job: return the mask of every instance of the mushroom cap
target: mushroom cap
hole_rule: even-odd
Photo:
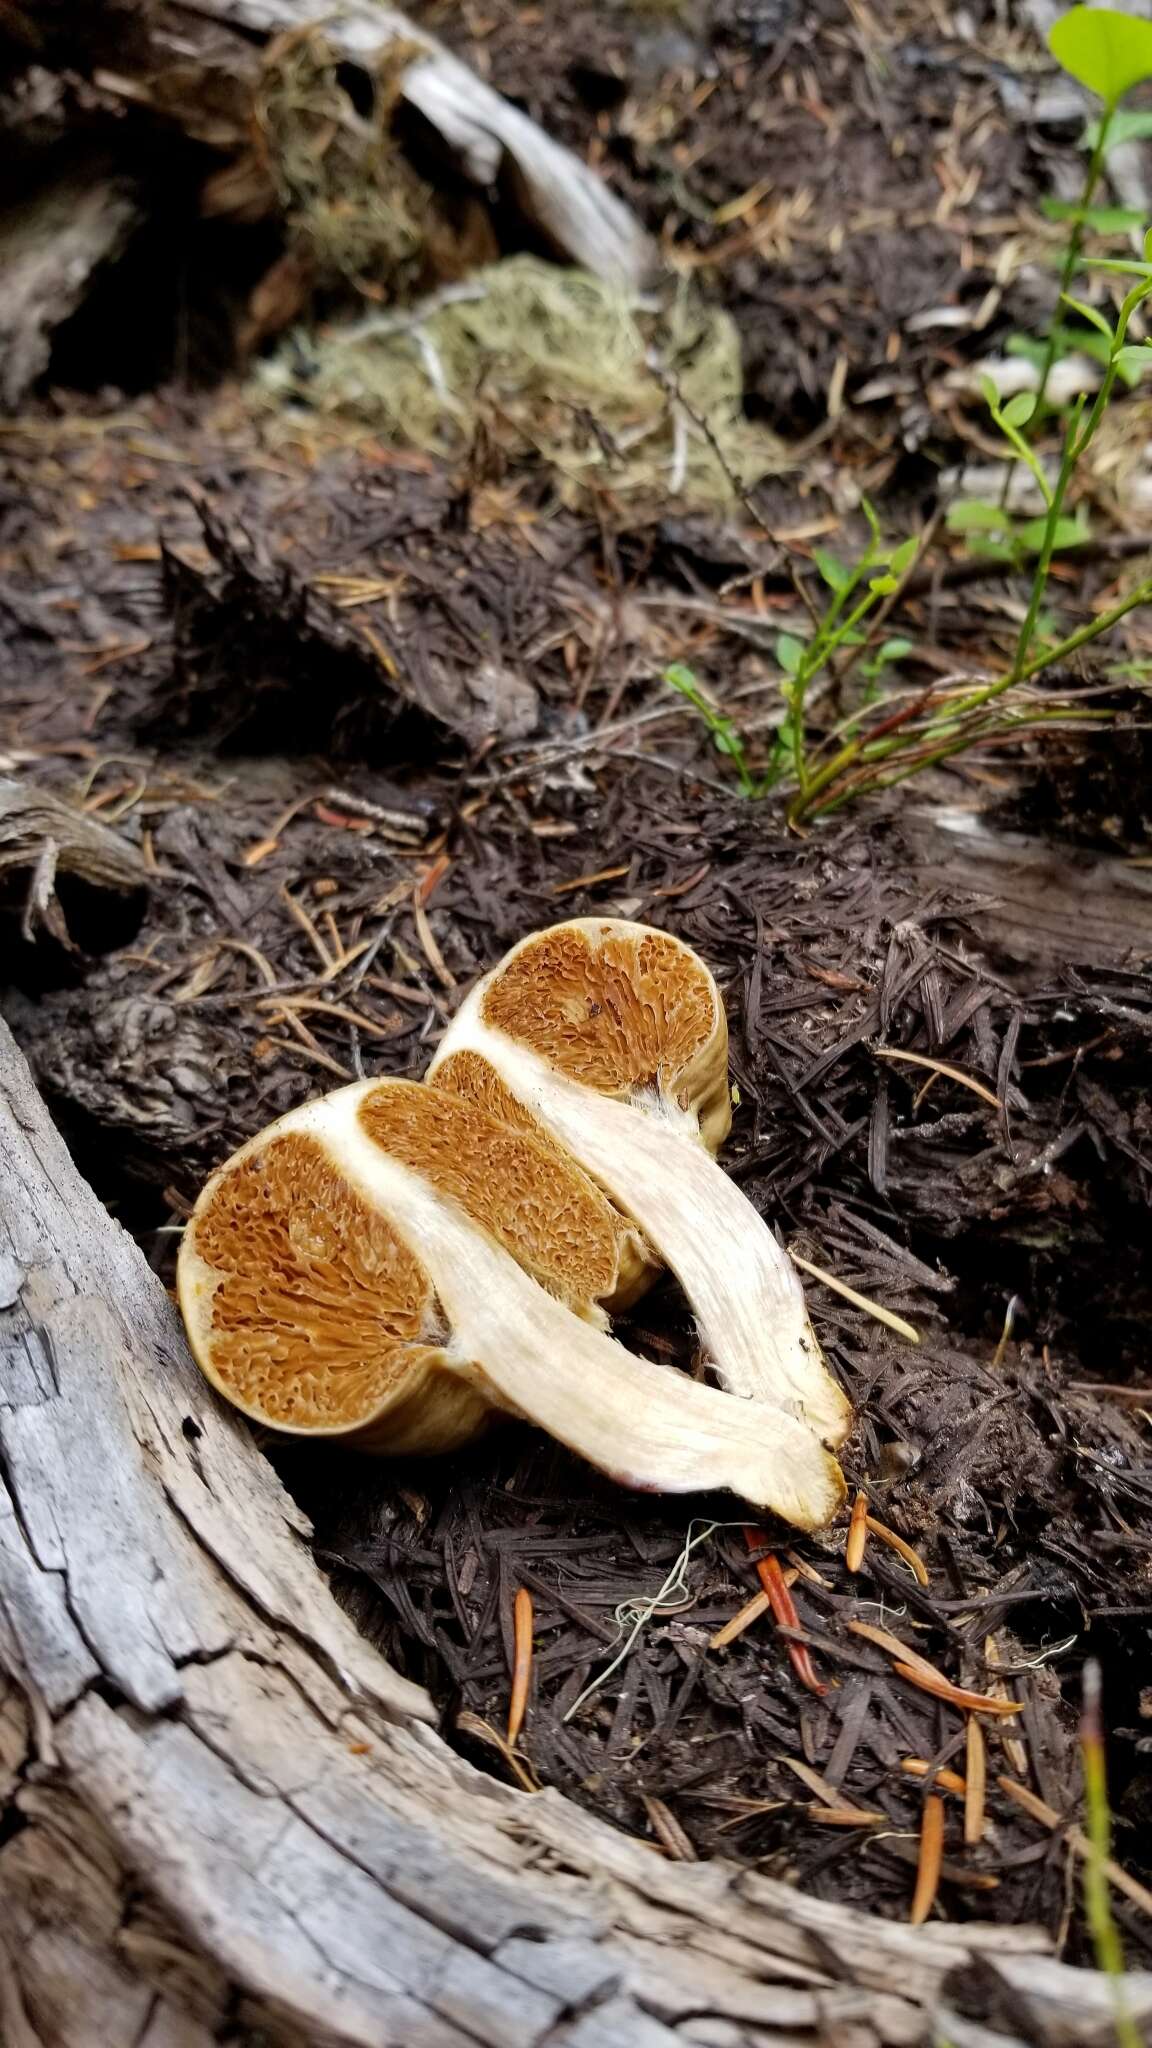
[[[514,947],[471,994],[466,1007],[486,1026],[529,1048],[560,1074],[618,1100],[656,1099],[695,1115],[705,1144],[716,1152],[731,1123],[727,1026],[723,1003],[711,972],[690,946],[668,934],[624,919],[587,918],[567,921],[533,934]],[[431,1070],[439,1086],[445,1084],[444,1062],[438,1059]]]
[[[415,1237],[365,1189],[341,1132],[350,1107],[363,1134],[398,1164],[413,1171],[495,1239],[543,1287],[588,1322],[604,1327],[603,1299],[617,1298],[649,1271],[636,1234],[581,1168],[545,1132],[512,1126],[476,1101],[404,1081],[359,1083],[281,1118],[230,1158],[205,1185],[182,1238],[177,1277],[179,1302],[197,1363],[220,1392],[253,1418],[280,1431],[330,1436],[351,1434],[394,1450],[444,1449],[477,1432],[490,1405],[449,1370],[444,1348],[451,1334]]]

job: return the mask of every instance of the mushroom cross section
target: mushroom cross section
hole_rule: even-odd
[[[342,1437],[372,1450],[426,1452],[455,1448],[499,1412],[529,1419],[620,1482],[647,1490],[726,1489],[807,1529],[825,1526],[844,1498],[840,1468],[807,1427],[776,1406],[746,1402],[636,1357],[606,1333],[599,1304],[635,1257],[634,1235],[586,1175],[555,1143],[503,1121],[474,1102],[409,1081],[357,1083],[292,1112],[245,1145],[206,1184],[183,1236],[178,1269],[179,1298],[195,1357],[214,1386],[254,1420],[289,1434]]]
[[[494,1104],[508,1097],[573,1155],[678,1277],[692,1306],[708,1356],[727,1391],[777,1407],[835,1448],[851,1428],[851,1405],[822,1358],[794,1267],[763,1220],[713,1158],[730,1124],[726,1019],[717,985],[703,961],[685,944],[663,932],[618,919],[576,919],[522,940],[471,992],[443,1038],[427,1078],[439,1087]]]

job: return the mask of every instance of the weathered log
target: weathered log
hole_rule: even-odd
[[[0,299],[0,407],[16,407],[49,365],[54,332],[80,304],[94,270],[120,252],[140,214],[140,200],[130,183],[103,168],[99,173],[76,168],[34,190],[28,198],[0,215],[0,273],[5,281]]]
[[[436,1734],[430,1701],[360,1640],[310,1557],[305,1523],[241,1421],[217,1402],[192,1365],[171,1303],[141,1254],[74,1169],[4,1025],[0,1025],[0,1896],[0,2029],[7,2048],[207,2048],[218,2041],[367,2048],[676,2048],[689,2041],[729,2048],[876,2048],[927,2041],[935,2025],[959,2048],[1067,2040],[1062,2014],[1075,2013],[1078,2042],[1108,2038],[1107,1984],[1051,1961],[1036,1929],[886,1925],[727,1865],[678,1866],[548,1792],[528,1797],[472,1770]],[[1152,2014],[1152,1975],[1129,1978],[1130,2007],[1145,2025]],[[972,2024],[955,2002],[995,2017]]]
[[[952,894],[967,889],[987,899],[984,908],[972,917],[981,934],[1017,962],[1050,966],[1068,962],[1102,967],[1139,966],[1152,958],[1152,874],[1115,855],[1069,848],[1054,841],[1001,828],[976,811],[940,808],[911,810],[901,821],[902,835],[916,856],[921,883],[945,885]]]
[[[107,13],[117,24],[114,45],[100,62],[100,22],[105,10],[73,10],[57,3],[62,51],[70,65],[78,62],[72,28],[86,53],[96,52],[99,85],[180,123],[195,137],[225,151],[249,144],[252,97],[260,78],[265,44],[315,28],[338,57],[371,73],[399,48],[409,58],[398,84],[399,97],[440,136],[465,176],[486,193],[499,185],[556,251],[604,278],[638,286],[653,261],[653,246],[631,211],[579,157],[562,146],[403,13],[376,0],[348,0],[330,11],[318,0],[162,0],[146,6],[135,0]]]

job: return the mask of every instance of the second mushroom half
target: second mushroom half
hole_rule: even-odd
[[[805,1529],[824,1527],[844,1498],[840,1468],[805,1420],[781,1403],[741,1400],[634,1356],[606,1333],[601,1301],[629,1296],[644,1274],[643,1247],[635,1230],[582,1169],[545,1133],[519,1128],[469,1097],[400,1080],[347,1087],[289,1114],[241,1148],[206,1184],[181,1242],[178,1296],[195,1356],[210,1381],[247,1415],[282,1432],[342,1438],[381,1450],[427,1452],[459,1446],[500,1411],[531,1420],[622,1483],[662,1492],[725,1488]]]
[[[810,1430],[824,1444],[838,1447],[851,1428],[851,1405],[821,1357],[795,1269],[768,1227],[713,1157],[731,1122],[726,1023],[722,999],[709,969],[688,946],[666,934],[625,920],[588,918],[561,923],[522,940],[472,991],[451,1024],[428,1073],[435,1084],[507,1114],[507,1104],[559,1139],[683,1283],[711,1363],[728,1391],[770,1405]]]

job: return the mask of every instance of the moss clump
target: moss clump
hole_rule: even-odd
[[[743,417],[739,340],[728,316],[703,306],[682,286],[664,301],[640,300],[622,287],[527,256],[516,256],[482,269],[405,313],[384,313],[313,338],[298,336],[262,373],[265,389],[279,401],[294,394],[322,413],[356,420],[391,439],[451,458],[465,453],[481,431],[514,460],[537,456],[554,471],[561,496],[571,502],[597,489],[632,498],[712,504],[732,498],[734,480],[747,486],[774,465],[779,445]]]

